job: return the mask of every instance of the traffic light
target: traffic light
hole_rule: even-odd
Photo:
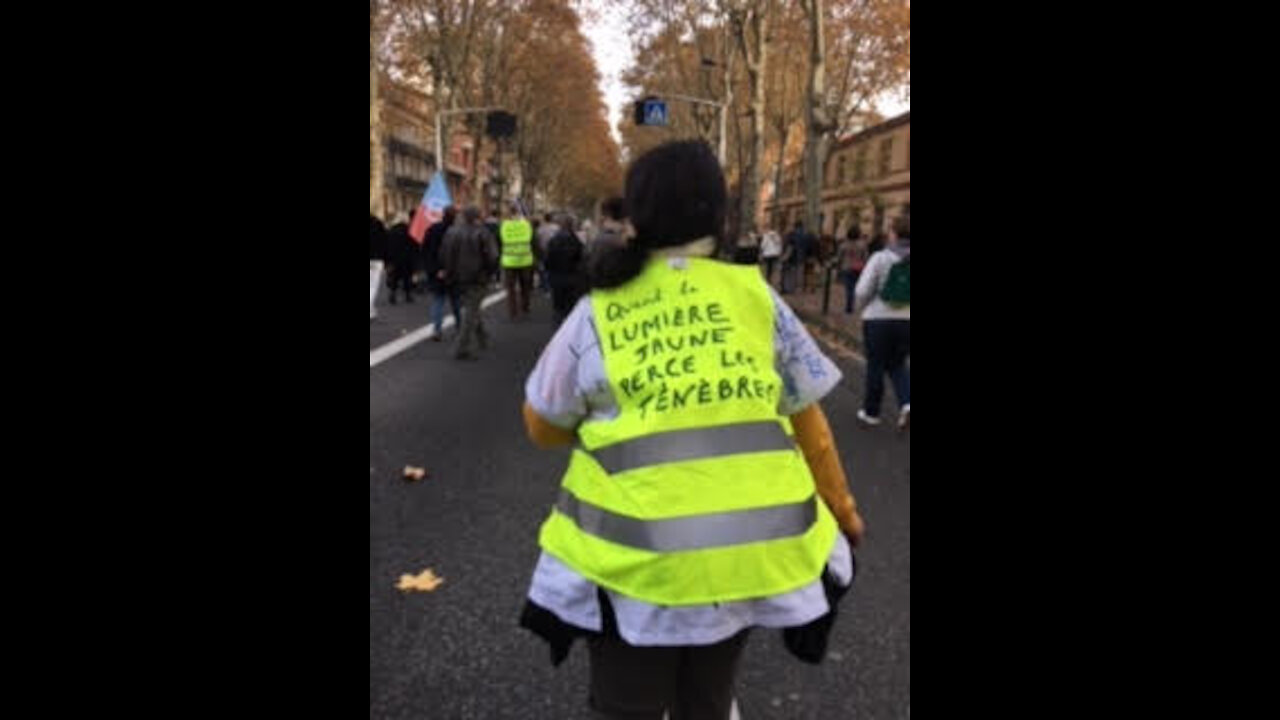
[[[501,138],[508,137],[515,134],[517,126],[517,120],[515,115],[504,111],[493,111],[488,113],[486,120],[486,134],[494,138]]]

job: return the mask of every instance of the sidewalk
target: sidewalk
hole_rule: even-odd
[[[822,314],[825,278],[822,272],[815,272],[810,279],[812,285],[806,293],[799,289],[782,297],[804,322],[818,327],[834,337],[854,351],[861,354],[863,342],[861,322],[857,316],[844,313],[845,289],[838,276],[833,273],[831,277],[827,314]],[[775,269],[774,288],[780,290],[778,273]]]

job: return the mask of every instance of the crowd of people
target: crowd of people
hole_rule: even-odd
[[[377,303],[384,278],[388,304],[413,303],[416,294],[429,296],[429,317],[434,329],[431,341],[443,342],[446,301],[457,325],[454,354],[460,360],[474,359],[473,342],[483,350],[488,343],[488,333],[479,314],[479,304],[490,284],[500,284],[507,293],[508,318],[514,322],[529,317],[533,292],[550,294],[555,324],[559,325],[588,290],[588,271],[593,248],[625,245],[629,236],[622,197],[613,197],[600,204],[601,222],[597,229],[589,219],[580,224],[571,213],[544,213],[541,218],[527,219],[517,202],[504,209],[501,220],[491,214],[482,220],[477,208],[468,208],[461,213],[451,205],[444,210],[443,218],[430,226],[420,244],[408,233],[417,209],[387,229],[377,217],[370,214],[370,320],[377,318]]]
[[[910,381],[907,363],[910,347],[909,269],[910,265],[910,217],[904,215],[894,220],[887,235],[878,233],[869,238],[864,237],[859,224],[852,224],[839,244],[831,235],[815,236],[799,220],[784,237],[771,228],[758,235],[748,234],[739,241],[734,260],[746,264],[759,263],[767,284],[775,284],[775,270],[779,271],[777,282],[781,295],[812,291],[822,272],[832,271],[843,287],[843,313],[860,317],[867,365],[865,402],[858,414],[859,421],[870,428],[879,425],[885,375],[890,378],[899,403],[898,429],[908,430],[910,414]]]
[[[456,208],[446,208],[443,219],[430,227],[421,245],[408,234],[414,213],[386,229],[376,216],[370,215],[370,319],[375,319],[378,288],[385,275],[390,304],[414,302],[414,293],[429,295],[433,342],[444,340],[445,302],[453,314],[457,330],[453,355],[460,360],[474,360],[473,343],[484,349],[490,339],[479,310],[487,287],[499,281],[506,287],[509,320],[528,317],[534,290],[550,294],[555,326],[559,327],[602,275],[609,273],[613,254],[601,250],[628,248],[635,234],[622,197],[614,197],[601,204],[598,230],[568,213],[549,213],[529,221],[515,202],[505,210],[501,220],[491,215],[482,221],[476,208],[467,208],[460,223]],[[772,228],[740,239],[733,259],[739,264],[759,264],[766,283],[777,288],[782,296],[812,291],[822,271],[833,270],[843,288],[843,312],[860,317],[867,368],[865,401],[857,417],[867,427],[879,426],[885,376],[889,376],[899,404],[898,429],[907,430],[910,416],[910,382],[907,361],[910,351],[910,305],[909,300],[910,218],[897,217],[887,235],[864,237],[858,224],[853,224],[838,244],[831,235],[817,236],[798,221],[784,237]]]
[[[491,340],[480,310],[486,292],[504,286],[510,322],[528,318],[534,291],[549,293],[557,329],[527,381],[522,412],[529,436],[539,448],[574,447],[560,493],[538,537],[541,549],[519,624],[548,643],[553,664],[561,664],[576,639],[587,641],[591,706],[600,718],[729,718],[735,675],[749,633],[760,628],[782,629],[785,647],[803,662],[821,662],[840,601],[853,582],[864,527],[820,403],[842,377],[783,296],[808,291],[823,267],[837,271],[844,286],[844,312],[861,314],[866,356],[866,399],[856,418],[866,426],[879,425],[886,374],[899,400],[898,428],[909,424],[910,222],[898,217],[886,238],[865,239],[855,225],[838,244],[797,224],[784,237],[772,229],[738,244],[733,263],[715,260],[727,202],[723,173],[706,143],[678,140],[641,155],[627,172],[625,195],[602,202],[598,230],[564,212],[528,220],[518,204],[504,209],[502,219],[450,206],[417,245],[407,231],[413,216],[386,229],[371,215],[371,319],[380,275],[385,269],[391,304],[425,290],[438,343],[447,300],[458,324],[453,353],[458,360],[474,360]]]

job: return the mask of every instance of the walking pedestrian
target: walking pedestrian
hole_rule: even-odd
[[[880,412],[884,389],[884,374],[890,375],[899,404],[898,429],[903,432],[909,428],[910,406],[910,376],[906,363],[910,350],[910,217],[903,216],[895,220],[888,247],[871,256],[857,284],[856,293],[857,308],[862,312],[864,341],[866,352],[866,388],[864,404],[856,416],[865,426],[880,425]]]
[[[628,234],[624,199],[620,197],[612,197],[605,200],[601,205],[601,220],[600,227],[590,242],[592,248],[619,247],[626,245]]]
[[[784,260],[783,281],[783,294],[787,294],[795,290],[796,284],[796,274],[799,273],[799,283],[802,291],[807,291],[808,287],[806,270],[810,257],[813,253],[816,240],[812,234],[806,231],[802,221],[797,220],[793,231],[789,233],[785,240],[789,250]]]
[[[555,222],[551,213],[545,213],[542,222],[535,230],[535,241],[539,256],[545,258],[550,240],[559,233],[559,225]],[[540,286],[544,293],[550,293],[550,282],[544,262],[537,262]]]
[[[460,298],[462,306],[462,321],[454,349],[455,358],[461,360],[473,360],[477,357],[471,352],[472,339],[477,340],[481,349],[487,349],[489,337],[483,322],[480,306],[492,271],[498,265],[498,253],[494,239],[481,223],[479,210],[472,206],[465,209],[462,222],[454,224],[445,234],[441,251],[446,281],[452,284]]]
[[[407,303],[413,303],[412,277],[416,259],[420,252],[419,246],[408,233],[408,223],[401,222],[394,225],[388,233],[388,238],[390,261],[389,287],[390,291],[389,301],[392,305],[396,304],[397,290],[402,289]]]
[[[575,231],[572,219],[567,217],[562,223],[560,232],[549,242],[545,262],[551,288],[554,323],[559,326],[586,290],[586,247]]]
[[[733,261],[738,264],[758,266],[760,259],[760,250],[761,240],[759,234],[752,230],[740,235],[734,250]]]
[[[852,314],[854,310],[854,304],[856,284],[866,264],[867,252],[861,240],[860,228],[855,224],[849,228],[846,238],[842,243],[838,252],[836,261],[841,280],[845,287],[845,314]]]
[[[775,265],[782,252],[782,240],[776,230],[768,228],[763,235],[761,243],[761,256],[764,262],[764,275],[767,283],[773,283],[773,274]]]
[[[500,233],[502,246],[501,261],[508,301],[509,319],[514,320],[521,314],[527,316],[530,311],[530,296],[534,258],[532,243],[532,229],[530,223],[522,215],[518,204],[512,202],[500,227]]]
[[[378,291],[381,287],[387,256],[387,232],[381,220],[371,213],[370,218],[370,248],[369,252],[370,274],[370,312],[369,316],[371,321],[377,317],[375,303]]]
[[[489,232],[492,237],[496,239],[501,237],[500,232],[501,222],[493,212],[490,212],[484,221],[483,225]],[[495,266],[488,281],[493,283],[495,287],[499,287],[502,282],[502,272],[501,267]]]
[[[886,248],[886,243],[884,234],[880,232],[877,232],[873,234],[868,250],[869,256],[872,256]]]
[[[627,172],[624,195],[635,236],[628,245],[600,253],[591,292],[578,304],[547,346],[526,384],[525,424],[538,447],[575,446],[556,506],[540,530],[541,551],[520,623],[550,643],[553,664],[563,662],[574,639],[585,636],[589,653],[589,703],[599,717],[695,720],[730,717],[737,664],[752,627],[784,628],[785,646],[804,661],[820,662],[839,599],[854,579],[853,551],[864,531],[819,400],[837,385],[840,373],[755,268],[714,261],[726,206],[725,180],[713,151],[702,141],[664,143],[637,159]]]
[[[427,279],[428,290],[431,294],[431,317],[435,332],[430,340],[441,343],[443,336],[444,305],[447,298],[455,320],[456,332],[460,332],[462,325],[460,309],[460,301],[457,290],[448,280],[441,257],[441,250],[446,232],[455,224],[457,213],[456,208],[451,205],[445,208],[442,220],[432,225],[425,234],[423,246],[423,264]]]

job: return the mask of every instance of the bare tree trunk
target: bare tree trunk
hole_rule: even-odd
[[[370,213],[381,216],[383,191],[384,161],[381,121],[378,103],[378,74],[375,53],[375,39],[372,27],[370,33],[370,154]]]
[[[723,170],[727,176],[728,157],[726,157],[727,139],[726,135],[728,131],[727,114],[733,112],[734,98],[732,80],[734,54],[731,50],[731,37],[729,23],[724,23],[723,48],[723,55],[725,59],[724,76],[724,89],[722,101],[724,104],[720,110],[721,115],[718,152]],[[722,256],[727,257],[731,254],[736,246],[736,238],[731,235],[737,228],[726,227],[721,229],[722,235],[720,252]]]
[[[821,232],[819,220],[821,191],[823,182],[822,166],[820,162],[830,144],[830,138],[826,135],[832,128],[831,120],[827,116],[825,104],[825,43],[823,31],[823,0],[806,0],[803,5],[808,15],[810,40],[810,67],[807,103],[807,126],[804,163],[805,185],[806,189],[805,220],[806,229],[817,234]]]
[[[774,229],[782,229],[782,215],[781,204],[784,197],[783,185],[786,147],[790,132],[790,122],[783,122],[778,126],[780,140],[779,145],[779,152],[775,172],[774,195],[774,209],[777,216],[776,223],[773,218],[768,221],[771,225],[775,225]]]
[[[761,163],[765,146],[765,80],[767,68],[769,20],[770,8],[768,2],[758,2],[749,12],[747,20],[753,35],[750,39],[750,51],[747,42],[748,26],[741,26],[739,38],[746,64],[751,94],[750,100],[752,133],[747,163],[740,188],[741,192],[740,224],[745,231],[758,231],[757,206],[761,182]]]
[[[485,208],[486,200],[483,195],[483,180],[481,172],[481,154],[484,139],[483,126],[478,133],[473,130],[474,136],[472,166],[471,170],[472,174],[473,204],[480,208]]]

